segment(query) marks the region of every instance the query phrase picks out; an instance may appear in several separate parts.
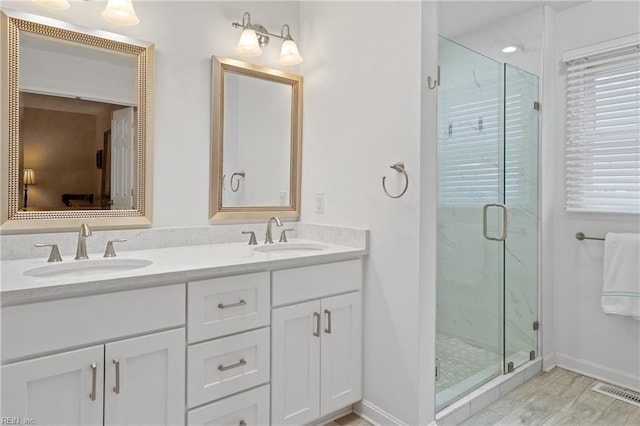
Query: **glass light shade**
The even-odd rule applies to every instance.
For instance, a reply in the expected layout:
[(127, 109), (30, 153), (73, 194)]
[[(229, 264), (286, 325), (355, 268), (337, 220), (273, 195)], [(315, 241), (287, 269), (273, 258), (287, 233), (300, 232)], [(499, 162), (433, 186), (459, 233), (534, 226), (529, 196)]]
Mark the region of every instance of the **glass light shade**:
[(138, 24), (139, 20), (136, 14), (131, 0), (108, 0), (107, 6), (102, 13), (102, 17), (107, 21), (116, 24), (129, 26)]
[(244, 56), (258, 56), (262, 54), (262, 50), (259, 45), (258, 38), (256, 32), (252, 29), (245, 29), (242, 33), (237, 47), (235, 48), (236, 52)]
[(288, 39), (283, 42), (280, 56), (279, 63), (283, 65), (296, 65), (302, 62), (303, 60), (299, 53), (297, 46), (293, 40)]
[(69, 8), (70, 6), (69, 2), (66, 0), (32, 0), (36, 3), (42, 6), (54, 9), (58, 9), (61, 10)]
[(32, 169), (24, 169), (23, 180), (23, 184), (27, 185), (31, 185), (36, 184), (36, 180), (34, 170)]

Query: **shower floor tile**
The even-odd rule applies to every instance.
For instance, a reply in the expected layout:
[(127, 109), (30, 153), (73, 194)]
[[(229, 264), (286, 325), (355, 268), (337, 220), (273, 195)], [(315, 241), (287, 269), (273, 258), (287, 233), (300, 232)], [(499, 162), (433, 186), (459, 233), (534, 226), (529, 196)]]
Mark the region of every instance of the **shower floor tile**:
[(442, 334), (438, 334), (436, 338), (436, 356), (439, 362), (439, 377), (436, 383), (437, 404), (438, 409), (476, 388), (501, 373), (501, 355), (465, 342), (455, 337)]

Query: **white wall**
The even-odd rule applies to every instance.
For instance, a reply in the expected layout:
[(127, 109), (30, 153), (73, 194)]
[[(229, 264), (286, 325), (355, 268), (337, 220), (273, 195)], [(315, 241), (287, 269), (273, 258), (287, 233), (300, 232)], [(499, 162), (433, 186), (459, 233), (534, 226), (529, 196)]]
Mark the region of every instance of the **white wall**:
[[(564, 157), (565, 131), (564, 124), (566, 73), (560, 59), (564, 51), (635, 33), (640, 32), (640, 2), (601, 2), (588, 3), (557, 13), (556, 18), (554, 51), (557, 79), (555, 105), (559, 119), (555, 121), (554, 134), (555, 140), (546, 145), (550, 155), (561, 160), (543, 167), (554, 167), (549, 171), (557, 177), (553, 183), (557, 188), (554, 194), (552, 210), (553, 242), (545, 242), (544, 250), (552, 250), (553, 267), (554, 315), (554, 347), (556, 362), (560, 365), (636, 389), (640, 388), (640, 322), (630, 318), (604, 315), (600, 307), (600, 295), (602, 284), (603, 242), (594, 241), (577, 241), (574, 236), (578, 232), (601, 237), (607, 232), (640, 232), (640, 222), (637, 215), (572, 213), (565, 212), (564, 173)], [(543, 192), (550, 187), (545, 185)]]
[[(508, 63), (536, 75), (542, 75), (542, 44), (543, 22), (543, 7), (539, 6), (501, 18), (486, 25), (468, 32), (442, 33), (443, 36), (466, 47), (502, 63)], [(466, 3), (444, 1), (440, 7), (447, 10), (441, 11), (440, 16), (445, 16), (448, 20), (453, 16), (459, 16), (465, 13)], [(518, 46), (518, 51), (511, 53), (503, 53), (502, 49), (507, 46)], [(493, 8), (488, 2), (486, 8)]]
[[(195, 226), (208, 224), (211, 96), (211, 55), (222, 56), (246, 60), (236, 54), (235, 50), (241, 31), (232, 27), (231, 22), (240, 22), (245, 11), (251, 12), (252, 23), (264, 25), (269, 31), (278, 33), (284, 23), (290, 24), (293, 38), (298, 39), (298, 2), (182, 1), (136, 1), (135, 8), (141, 23), (130, 28), (108, 23), (102, 19), (101, 13), (105, 6), (104, 2), (72, 2), (69, 9), (61, 11), (41, 7), (31, 1), (3, 1), (1, 7), (46, 16), (84, 26), (121, 34), (154, 43), (156, 50), (156, 68), (153, 165), (154, 171), (153, 227)], [(260, 56), (248, 61), (280, 69), (278, 62), (280, 44), (273, 39)], [(297, 67), (286, 67), (288, 71), (297, 72)], [(302, 56), (307, 56), (304, 48), (300, 46)]]
[[(421, 164), (420, 120), (421, 86), (421, 4), (417, 2), (303, 2), (300, 7), (301, 43), (310, 54), (305, 59), (300, 70), (305, 77), (302, 220), (317, 223), (370, 228), (370, 255), (365, 267), (364, 304), (364, 410), (374, 406), (409, 424), (418, 424), (419, 409), (427, 411), (420, 417), (433, 419), (433, 397), (426, 407), (418, 405), (420, 379), (433, 380), (432, 375), (419, 377), (423, 367), (433, 373), (433, 369), (419, 364), (420, 319), (419, 276)], [(388, 167), (398, 161), (404, 161), (410, 180), (409, 189), (403, 198), (391, 199), (384, 194), (381, 184), (382, 177), (386, 176), (391, 190), (396, 191), (402, 182), (399, 174)], [(315, 214), (314, 195), (317, 191), (325, 193), (325, 214)], [(426, 349), (434, 351), (432, 339)]]
[[(97, 55), (92, 58), (80, 57), (81, 53), (75, 53), (75, 49), (68, 52), (64, 51), (58, 52), (54, 47), (60, 43), (50, 42), (34, 46), (20, 44), (20, 66), (19, 89), (23, 91), (80, 98), (88, 100), (107, 102), (123, 105), (135, 105), (137, 97), (136, 89), (137, 75), (136, 71), (137, 61), (134, 56), (126, 57), (119, 55), (111, 55), (115, 58), (110, 62), (109, 54)], [(88, 49), (76, 48), (81, 52)], [(50, 50), (44, 50), (46, 46)]]
[(550, 6), (545, 6), (544, 10), (543, 53), (543, 68), (540, 118), (543, 124), (540, 134), (540, 171), (545, 171), (539, 174), (540, 193), (539, 216), (540, 235), (539, 248), (540, 271), (539, 310), (541, 319), (539, 341), (539, 350), (543, 357), (543, 369), (547, 371), (555, 366), (554, 339), (554, 326), (555, 322), (554, 305), (553, 245), (555, 240), (554, 216), (555, 212), (554, 206), (557, 190), (556, 182), (563, 179), (558, 169), (563, 160), (556, 153), (556, 147), (558, 139), (555, 133), (555, 126), (558, 119), (555, 102), (557, 79), (555, 78), (557, 68), (555, 60), (555, 19), (556, 13)]

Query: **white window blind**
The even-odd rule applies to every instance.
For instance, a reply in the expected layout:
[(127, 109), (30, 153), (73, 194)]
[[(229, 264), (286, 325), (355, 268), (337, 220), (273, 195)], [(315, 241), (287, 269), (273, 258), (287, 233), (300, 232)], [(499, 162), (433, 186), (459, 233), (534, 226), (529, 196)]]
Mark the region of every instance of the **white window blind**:
[(566, 165), (567, 211), (580, 211), (630, 213), (640, 213), (640, 48), (636, 42), (634, 45), (575, 59), (567, 60), (566, 139)]

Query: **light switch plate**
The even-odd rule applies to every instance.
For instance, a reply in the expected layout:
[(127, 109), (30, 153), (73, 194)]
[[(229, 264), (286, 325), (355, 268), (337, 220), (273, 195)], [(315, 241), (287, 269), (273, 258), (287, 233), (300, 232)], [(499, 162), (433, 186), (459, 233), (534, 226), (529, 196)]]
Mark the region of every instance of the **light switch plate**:
[(316, 208), (316, 213), (320, 214), (324, 214), (325, 206), (324, 192), (318, 192), (315, 194)]

